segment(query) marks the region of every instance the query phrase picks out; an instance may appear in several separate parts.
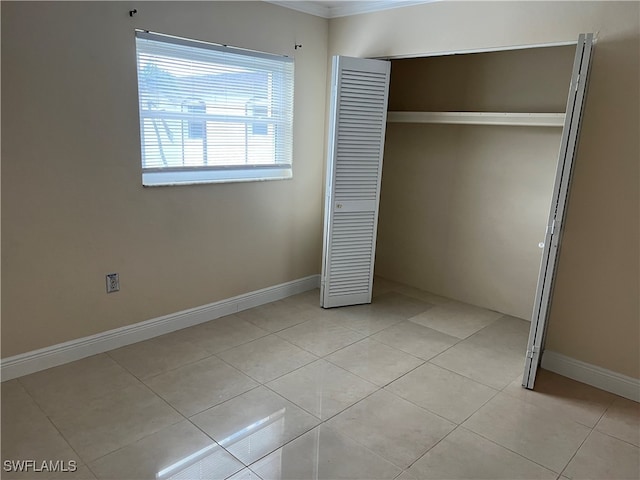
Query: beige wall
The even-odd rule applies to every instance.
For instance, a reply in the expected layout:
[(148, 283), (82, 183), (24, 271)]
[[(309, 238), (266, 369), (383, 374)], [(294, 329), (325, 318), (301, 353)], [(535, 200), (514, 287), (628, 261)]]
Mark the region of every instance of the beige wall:
[[(389, 124), (386, 138), (375, 273), (381, 276), (439, 294), (529, 320), (532, 312), (541, 254), (538, 244), (544, 237), (557, 161), (561, 132), (560, 128)], [(562, 112), (565, 108), (575, 47), (555, 47), (513, 51), (399, 60), (393, 60), (389, 106), (390, 110), (445, 111)]]
[(634, 2), (439, 2), (354, 17), (339, 18), (330, 22), (330, 53), (357, 56), (391, 56), (575, 40), (580, 32), (597, 32), (598, 41), (595, 51), (590, 85), (554, 293), (547, 344), (547, 349), (636, 378), (640, 378), (639, 245), (639, 119), (640, 4)]
[(539, 112), (565, 112), (568, 90), (575, 53), (575, 45), (568, 46), (537, 48), (458, 55), (451, 55), (393, 60), (390, 87), (389, 110), (447, 111)]
[(539, 241), (543, 240), (548, 213), (560, 139), (560, 129), (483, 126), (415, 125), (390, 124), (387, 131), (381, 199), (376, 262), (377, 275), (451, 298), (530, 320), (540, 263)]
[[(129, 18), (130, 4), (119, 2), (3, 2), (2, 7), (2, 160), (2, 356), (5, 357), (160, 316), (317, 273), (321, 248), (321, 207), (328, 21), (261, 2), (142, 2), (136, 5), (139, 14)], [(142, 188), (134, 36), (135, 27), (275, 53), (296, 55), (294, 146), (294, 179), (287, 181), (172, 187)], [(121, 292), (105, 294), (105, 273), (120, 272)], [(304, 44), (303, 50), (293, 51), (294, 43)]]

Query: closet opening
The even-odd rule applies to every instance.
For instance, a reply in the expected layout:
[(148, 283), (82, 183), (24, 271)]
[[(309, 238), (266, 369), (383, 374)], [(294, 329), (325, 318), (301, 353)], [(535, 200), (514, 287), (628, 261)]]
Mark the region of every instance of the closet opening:
[[(359, 195), (371, 184), (372, 171), (361, 177), (362, 155), (355, 147), (377, 135), (373, 129), (362, 133), (360, 125), (375, 125), (374, 117), (356, 118), (352, 113), (373, 112), (368, 94), (373, 90), (379, 104), (384, 104), (386, 121), (379, 126), (381, 141), (378, 200), (373, 222), (370, 281), (374, 270), (378, 284), (395, 285), (395, 290), (434, 305), (411, 321), (460, 341), (432, 361), (495, 388), (504, 388), (525, 369), (525, 386), (532, 388), (542, 343), (559, 239), (553, 237), (556, 221), (559, 229), (565, 206), (590, 61), (592, 35), (581, 35), (576, 45), (539, 46), (498, 51), (397, 59), (379, 63), (390, 64), (388, 100), (364, 72), (354, 87), (336, 77), (333, 92), (338, 101), (344, 88), (343, 104), (333, 106), (327, 194), (322, 285), (323, 307), (368, 303), (364, 294), (341, 303), (337, 294), (331, 299), (331, 266), (335, 266), (342, 283), (355, 289), (358, 270), (339, 262), (356, 251), (344, 242), (350, 233), (363, 240)], [(336, 238), (338, 264), (331, 259), (333, 218), (348, 211), (360, 218)], [(371, 282), (367, 298), (376, 303)], [(478, 358), (483, 349), (496, 354)], [(349, 67), (346, 79), (358, 67)], [(354, 99), (356, 90), (365, 96)]]
[[(448, 304), (437, 305), (419, 319), (425, 326), (467, 341), (434, 361), (473, 378), (478, 366), (464, 364), (471, 360), (468, 355), (483, 355), (483, 348), (494, 350), (494, 355), (481, 356), (486, 364), (496, 363), (478, 379), (500, 389), (522, 372), (540, 267), (546, 224), (551, 203), (575, 49), (575, 45), (412, 59), (392, 60), (375, 266), (375, 275), (452, 301)], [(485, 327), (495, 324), (493, 341), (479, 333)]]

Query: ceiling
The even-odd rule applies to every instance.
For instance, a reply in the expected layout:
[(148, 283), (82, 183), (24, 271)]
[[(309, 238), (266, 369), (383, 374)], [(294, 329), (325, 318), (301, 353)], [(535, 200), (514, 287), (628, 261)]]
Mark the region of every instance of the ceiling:
[(337, 0), (331, 1), (317, 0), (286, 0), (282, 1), (272, 0), (265, 0), (271, 3), (325, 18), (333, 18), (345, 16), (378, 11), (436, 1), (437, 0)]

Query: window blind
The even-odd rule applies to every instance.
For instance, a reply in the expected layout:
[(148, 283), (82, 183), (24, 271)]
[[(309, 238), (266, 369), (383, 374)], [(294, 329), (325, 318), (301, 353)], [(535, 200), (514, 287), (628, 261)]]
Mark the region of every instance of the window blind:
[(257, 180), (292, 177), (292, 145), (294, 66), (291, 58), (147, 32), (137, 31), (136, 41), (143, 184), (150, 185)]

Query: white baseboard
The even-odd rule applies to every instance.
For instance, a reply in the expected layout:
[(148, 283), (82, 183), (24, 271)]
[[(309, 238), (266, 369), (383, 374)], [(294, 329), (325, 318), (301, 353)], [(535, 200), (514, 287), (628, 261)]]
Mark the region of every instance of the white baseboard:
[(3, 381), (8, 380), (67, 363), (174, 331), (202, 323), (243, 310), (278, 300), (319, 287), (320, 283), (319, 274), (307, 277), (251, 292), (227, 299), (134, 324), (10, 357), (0, 360), (0, 375)]
[(545, 369), (615, 394), (635, 401), (640, 403), (640, 379), (634, 378), (568, 357), (558, 353), (550, 351), (544, 351), (541, 364)]

